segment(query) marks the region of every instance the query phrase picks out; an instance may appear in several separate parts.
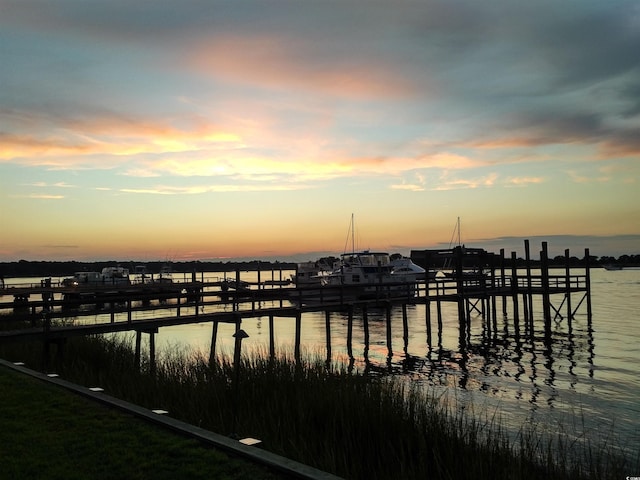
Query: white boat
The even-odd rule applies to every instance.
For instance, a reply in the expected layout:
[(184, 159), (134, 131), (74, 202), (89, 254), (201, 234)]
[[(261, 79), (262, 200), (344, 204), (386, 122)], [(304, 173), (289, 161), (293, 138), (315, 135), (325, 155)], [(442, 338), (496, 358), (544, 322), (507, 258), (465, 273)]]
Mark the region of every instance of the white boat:
[(117, 266), (115, 267), (107, 267), (103, 268), (101, 274), (102, 278), (102, 282), (106, 285), (112, 284), (117, 285), (130, 284), (129, 274), (129, 270), (126, 268)]
[(62, 285), (70, 287), (83, 286), (110, 285), (128, 285), (131, 283), (129, 277), (129, 270), (120, 266), (116, 267), (104, 267), (101, 272), (87, 271), (75, 272), (73, 277), (67, 278), (62, 281)]
[(158, 276), (156, 281), (159, 283), (173, 283), (173, 279), (171, 266), (169, 265), (163, 265)]
[[(394, 274), (394, 266), (387, 252), (371, 252), (367, 250), (360, 252), (355, 252), (341, 255), (339, 266), (330, 274), (323, 278), (323, 285), (328, 287), (345, 286), (354, 288), (355, 295), (360, 298), (371, 297), (384, 297), (400, 295), (415, 295), (416, 271), (412, 269), (411, 275), (407, 272)], [(411, 268), (410, 264), (404, 266)]]
[(391, 260), (392, 269), (391, 274), (397, 282), (416, 282), (425, 279), (425, 269), (413, 263), (411, 259), (406, 257), (402, 257), (400, 258), (396, 258)]
[(292, 282), (299, 286), (306, 286), (321, 285), (325, 277), (331, 274), (333, 267), (327, 265), (323, 262), (319, 260), (314, 262), (312, 261), (300, 263), (297, 266), (296, 273), (291, 275)]

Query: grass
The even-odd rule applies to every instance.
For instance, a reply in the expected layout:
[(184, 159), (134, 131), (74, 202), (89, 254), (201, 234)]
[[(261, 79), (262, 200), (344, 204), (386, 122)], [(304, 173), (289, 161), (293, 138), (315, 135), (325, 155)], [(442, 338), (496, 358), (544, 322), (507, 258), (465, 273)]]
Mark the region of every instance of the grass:
[[(235, 434), (260, 438), (268, 450), (349, 479), (463, 479), (504, 478), (528, 480), (553, 478), (569, 480), (623, 478), (639, 466), (630, 464), (612, 444), (601, 449), (591, 445), (567, 441), (560, 432), (557, 437), (537, 432), (535, 427), (524, 429), (516, 441), (511, 441), (496, 417), (454, 408), (445, 401), (399, 380), (354, 374), (346, 366), (326, 364), (324, 359), (307, 354), (301, 362), (295, 362), (286, 352), (273, 359), (259, 352), (243, 357), (237, 382), (232, 361), (223, 355), (210, 365), (207, 356), (177, 349), (159, 358), (155, 377), (148, 375), (148, 364), (136, 369), (129, 342), (89, 338), (69, 341), (56, 368), (63, 378), (84, 385), (100, 385), (110, 394), (148, 408), (163, 408), (182, 420), (222, 434)], [(39, 364), (39, 352), (23, 348), (10, 354), (17, 360)]]
[(0, 369), (0, 390), (2, 394), (0, 405), (0, 478), (13, 479), (25, 478), (34, 479), (163, 479), (172, 480), (178, 478), (203, 479), (273, 479), (284, 478), (252, 464), (235, 459), (193, 440), (170, 433), (161, 428), (150, 425), (132, 416), (118, 412), (56, 387), (6, 369)]

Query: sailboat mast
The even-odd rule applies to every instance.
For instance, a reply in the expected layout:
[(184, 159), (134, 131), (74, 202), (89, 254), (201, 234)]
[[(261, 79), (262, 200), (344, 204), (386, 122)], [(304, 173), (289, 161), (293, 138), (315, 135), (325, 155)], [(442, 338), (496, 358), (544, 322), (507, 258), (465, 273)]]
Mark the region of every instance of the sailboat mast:
[(458, 215), (457, 219), (457, 223), (458, 239), (458, 246), (461, 246), (461, 239), (460, 222), (460, 218)]
[(355, 229), (354, 222), (354, 215), (352, 212), (351, 220), (351, 224), (352, 230), (351, 234), (352, 238), (352, 253), (355, 253), (355, 238), (354, 233)]

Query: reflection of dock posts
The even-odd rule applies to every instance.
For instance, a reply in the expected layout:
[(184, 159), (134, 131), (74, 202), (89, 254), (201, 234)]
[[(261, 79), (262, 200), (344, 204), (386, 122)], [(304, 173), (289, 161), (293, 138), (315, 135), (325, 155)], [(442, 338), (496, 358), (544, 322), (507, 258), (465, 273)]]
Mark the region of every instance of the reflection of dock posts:
[(403, 302), (402, 306), (402, 310), (403, 332), (403, 344), (405, 353), (407, 352), (408, 342), (408, 325), (407, 308), (407, 304)]
[(541, 269), (541, 275), (543, 298), (544, 325), (545, 333), (545, 339), (549, 341), (551, 332), (551, 310), (550, 293), (549, 276), (548, 253), (547, 242), (542, 242), (542, 249), (540, 253)]
[(177, 296), (176, 297), (176, 302), (177, 314), (176, 312), (177, 317), (180, 317), (181, 315), (181, 292), (178, 292)]
[(329, 362), (331, 358), (332, 354), (331, 341), (331, 334), (330, 315), (330, 311), (326, 309), (325, 314), (325, 325), (326, 339), (326, 343), (327, 361)]
[(565, 290), (566, 288), (565, 297), (567, 305), (567, 320), (570, 329), (572, 324), (573, 316), (571, 298), (571, 281), (570, 260), (570, 256), (569, 249), (565, 249)]
[(591, 284), (590, 277), (590, 253), (589, 248), (585, 248), (585, 283), (587, 303), (587, 313), (589, 329), (591, 326), (592, 314), (591, 293), (590, 282)]
[(349, 358), (353, 357), (352, 347), (353, 327), (354, 310), (353, 305), (349, 305), (348, 310), (347, 333), (347, 351)]

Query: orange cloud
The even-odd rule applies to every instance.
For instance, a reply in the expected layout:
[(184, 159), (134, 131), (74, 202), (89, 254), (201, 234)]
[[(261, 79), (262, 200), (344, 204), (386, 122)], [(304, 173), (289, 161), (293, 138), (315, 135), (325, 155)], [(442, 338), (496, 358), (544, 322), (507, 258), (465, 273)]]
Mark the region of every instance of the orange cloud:
[(354, 60), (353, 56), (341, 58), (340, 50), (331, 50), (331, 61), (326, 49), (340, 46), (318, 46), (305, 41), (298, 37), (256, 35), (252, 36), (227, 35), (223, 36), (200, 38), (190, 46), (191, 53), (186, 60), (187, 66), (217, 79), (223, 79), (237, 84), (252, 85), (284, 91), (294, 88), (301, 91), (321, 92), (342, 97), (361, 99), (399, 98), (414, 94), (416, 89), (406, 78), (396, 74), (398, 70), (380, 58), (376, 58), (375, 62), (362, 58)]

